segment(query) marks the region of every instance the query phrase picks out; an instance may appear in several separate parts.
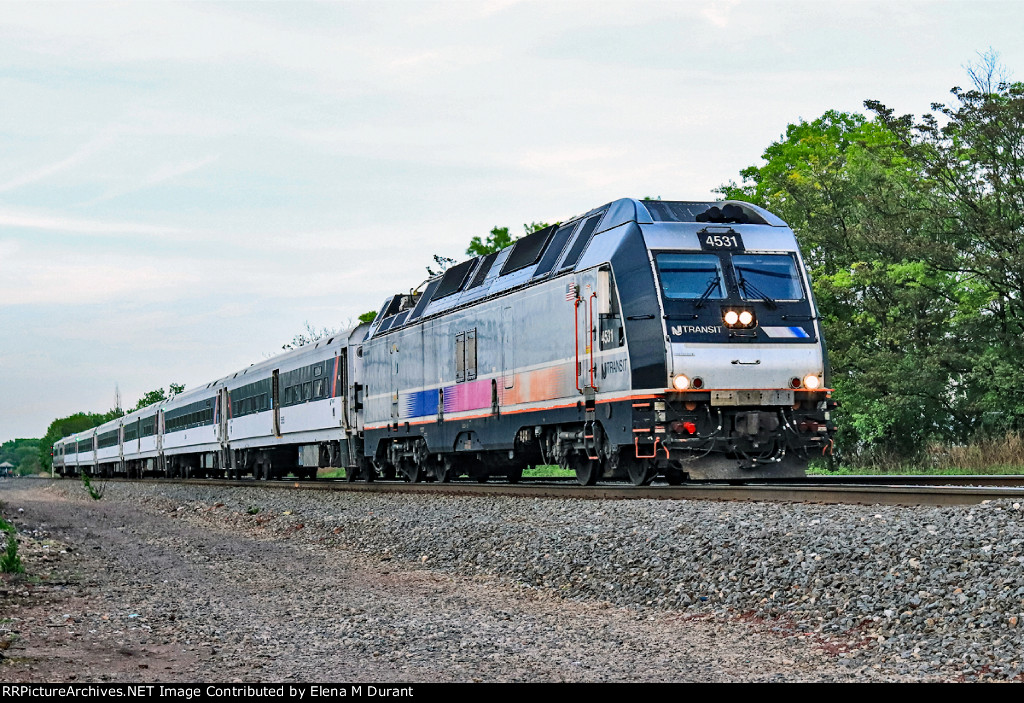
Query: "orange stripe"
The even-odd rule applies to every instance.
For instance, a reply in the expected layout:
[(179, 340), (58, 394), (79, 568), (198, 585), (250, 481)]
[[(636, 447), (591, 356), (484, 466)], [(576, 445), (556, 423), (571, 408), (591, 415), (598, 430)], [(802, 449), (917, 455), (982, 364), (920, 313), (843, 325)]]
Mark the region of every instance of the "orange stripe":
[[(529, 412), (538, 412), (573, 407), (577, 406), (577, 400), (569, 403), (532, 408), (501, 410), (500, 414), (506, 415), (519, 414)], [(664, 397), (659, 395), (638, 395), (597, 401), (597, 404), (604, 404), (616, 402), (623, 402), (636, 399), (651, 399)], [(493, 417), (493, 413), (488, 412), (469, 416), (460, 416), (446, 421), (455, 422), (464, 420)], [(437, 421), (433, 419), (418, 421), (402, 421), (414, 425), (431, 424)], [(372, 430), (388, 427), (392, 422), (374, 425), (366, 425), (365, 428)]]
[[(500, 414), (509, 415), (531, 412), (538, 412), (573, 407), (577, 405), (577, 400), (573, 402), (534, 408), (529, 408), (501, 410)], [(596, 401), (597, 404), (603, 404), (623, 402), (637, 400), (664, 399), (665, 394), (640, 394)], [(453, 422), (465, 420), (493, 417), (493, 413), (488, 412), (469, 416), (462, 416), (445, 421)], [(829, 392), (833, 389), (821, 389), (814, 391), (803, 389), (714, 389), (718, 390), (792, 390), (805, 393)], [(419, 421), (402, 421), (414, 425), (434, 424), (437, 418), (433, 418)], [(666, 393), (697, 393), (710, 392), (705, 390), (678, 391), (674, 389), (666, 389)], [(373, 430), (387, 428), (392, 423), (385, 423), (377, 425), (366, 425), (365, 429)]]

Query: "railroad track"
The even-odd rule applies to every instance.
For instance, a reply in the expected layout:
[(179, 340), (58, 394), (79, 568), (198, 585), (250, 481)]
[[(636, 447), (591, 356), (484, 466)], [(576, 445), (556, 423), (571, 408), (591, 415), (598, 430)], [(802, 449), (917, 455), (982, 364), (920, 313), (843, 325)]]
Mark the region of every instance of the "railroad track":
[[(258, 487), (285, 490), (333, 490), (365, 492), (420, 493), (437, 495), (508, 496), (531, 498), (549, 498), (756, 501), (849, 504), (945, 505), (977, 504), (989, 500), (1024, 500), (1024, 476), (898, 476), (866, 476), (824, 477), (814, 476), (803, 480), (774, 483), (755, 481), (740, 485), (710, 484), (693, 484), (682, 486), (658, 485), (639, 487), (617, 483), (601, 483), (593, 487), (581, 487), (573, 481), (558, 478), (525, 480), (519, 484), (458, 482), (443, 484), (429, 483), (413, 484), (391, 481), (379, 481), (372, 483), (350, 483), (340, 480), (299, 481), (285, 480), (272, 481), (208, 479), (181, 479), (173, 482), (180, 484), (237, 488)], [(138, 482), (158, 485), (170, 483), (165, 479), (144, 479)], [(115, 482), (125, 479), (106, 479)]]

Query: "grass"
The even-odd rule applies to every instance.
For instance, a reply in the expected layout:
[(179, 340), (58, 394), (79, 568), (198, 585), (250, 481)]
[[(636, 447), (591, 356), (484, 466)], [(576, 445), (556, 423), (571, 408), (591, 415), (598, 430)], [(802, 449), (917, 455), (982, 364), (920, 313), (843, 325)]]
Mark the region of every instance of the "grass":
[(524, 470), (523, 477), (528, 478), (557, 477), (571, 477), (575, 476), (575, 472), (564, 469), (556, 465), (540, 465), (530, 469)]
[(951, 467), (931, 467), (917, 465), (879, 466), (836, 467), (831, 469), (823, 467), (809, 467), (807, 471), (808, 475), (839, 476), (862, 475), (918, 475), (929, 476), (952, 475), (1019, 475), (1024, 474), (1024, 466), (992, 466), (982, 469), (963, 469)]
[(7, 573), (24, 573), (24, 567), (17, 553), (18, 547), (16, 537), (16, 530), (13, 525), (0, 518), (0, 532), (6, 533), (7, 539), (6, 547), (3, 553), (0, 553), (0, 572)]
[(977, 438), (965, 444), (954, 445), (932, 442), (922, 447), (917, 456), (912, 457), (881, 451), (859, 455), (850, 455), (831, 466), (820, 460), (812, 463), (808, 473), (818, 475), (1011, 475), (1024, 474), (1024, 435), (1013, 431), (1000, 436)]
[[(553, 465), (543, 465), (530, 469), (524, 470), (523, 476), (528, 478), (549, 477), (570, 477), (575, 475), (572, 471), (568, 471)], [(318, 478), (327, 479), (342, 479), (346, 477), (346, 470), (343, 468), (327, 468), (325, 469), (320, 469), (317, 474)]]

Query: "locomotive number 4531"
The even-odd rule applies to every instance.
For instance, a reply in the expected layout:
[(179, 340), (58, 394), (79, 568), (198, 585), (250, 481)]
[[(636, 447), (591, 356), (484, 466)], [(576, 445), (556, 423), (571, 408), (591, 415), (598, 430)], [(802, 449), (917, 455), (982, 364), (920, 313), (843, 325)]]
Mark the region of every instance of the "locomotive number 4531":
[(739, 234), (735, 232), (723, 233), (718, 233), (700, 232), (699, 237), (702, 249), (712, 249), (741, 250), (745, 248)]

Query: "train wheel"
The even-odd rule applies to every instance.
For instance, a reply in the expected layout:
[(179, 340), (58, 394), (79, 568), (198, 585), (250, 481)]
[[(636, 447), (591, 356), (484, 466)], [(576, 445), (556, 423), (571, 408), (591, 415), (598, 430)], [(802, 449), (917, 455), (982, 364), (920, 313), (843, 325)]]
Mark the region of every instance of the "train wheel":
[(592, 486), (596, 484), (600, 471), (600, 463), (585, 456), (577, 456), (572, 459), (572, 467), (576, 475), (577, 482), (583, 486)]
[(685, 475), (683, 471), (678, 469), (669, 469), (665, 471), (665, 477), (669, 485), (675, 486), (682, 485), (685, 479)]
[(654, 479), (657, 474), (657, 468), (646, 461), (636, 459), (627, 462), (627, 472), (631, 483), (635, 486), (642, 486), (649, 485)]
[(402, 460), (400, 466), (401, 472), (410, 483), (420, 483), (423, 479), (423, 472), (419, 464), (412, 460)]
[(523, 473), (523, 467), (521, 465), (511, 468), (507, 471), (506, 476), (507, 481), (511, 484), (516, 484), (521, 480)]
[(450, 459), (446, 458), (442, 458), (437, 461), (434, 468), (436, 481), (440, 483), (448, 483), (452, 480), (454, 473), (454, 468)]

